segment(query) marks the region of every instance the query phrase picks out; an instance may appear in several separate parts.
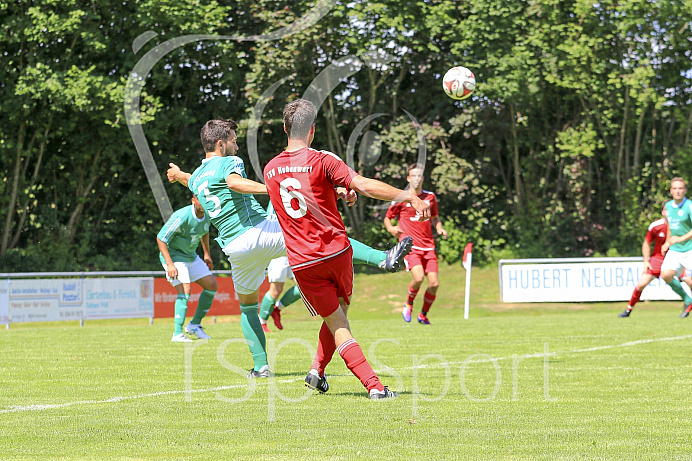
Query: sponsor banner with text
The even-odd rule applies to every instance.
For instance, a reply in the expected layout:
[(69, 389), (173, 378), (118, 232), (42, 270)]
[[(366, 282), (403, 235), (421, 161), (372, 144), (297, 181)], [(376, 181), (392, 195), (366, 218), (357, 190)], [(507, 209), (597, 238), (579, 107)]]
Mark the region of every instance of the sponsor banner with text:
[[(553, 263), (547, 262), (523, 264), (519, 260), (501, 261), (500, 272), (501, 298), (503, 302), (586, 302), (627, 301), (631, 298), (634, 288), (642, 273), (642, 261), (605, 261), (600, 257), (598, 262)], [(641, 300), (681, 300), (662, 279), (655, 279), (643, 290)]]
[(61, 279), (21, 279), (11, 280), (9, 286), (9, 316), (12, 323), (51, 321), (97, 319), (153, 317), (153, 277), (136, 277), (130, 278)]
[[(234, 315), (240, 315), (240, 305), (234, 290), (231, 277), (215, 277), (219, 287), (210, 310), (207, 316)], [(177, 292), (165, 278), (156, 278), (154, 282), (154, 318), (172, 318), (174, 315), (174, 304), (177, 296)], [(191, 283), (191, 295), (188, 304), (188, 309), (187, 314), (189, 318), (193, 315), (200, 295), (203, 290), (197, 283)], [(268, 288), (269, 285), (266, 279), (260, 289), (259, 299), (261, 300)]]

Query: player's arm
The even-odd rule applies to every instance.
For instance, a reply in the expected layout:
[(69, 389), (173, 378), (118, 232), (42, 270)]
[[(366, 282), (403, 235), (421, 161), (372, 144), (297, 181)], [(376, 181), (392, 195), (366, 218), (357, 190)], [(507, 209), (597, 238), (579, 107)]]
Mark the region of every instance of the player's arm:
[(391, 234), (398, 239), (399, 237), (403, 232), (398, 225), (394, 225), (389, 217), (385, 217), (384, 220), (384, 224), (387, 231)]
[(211, 258), (210, 252), (209, 237), (209, 232), (202, 237), (201, 242), (202, 247), (203, 251), (203, 259), (206, 264), (210, 270), (213, 270), (213, 262)]
[(162, 241), (157, 237), (157, 243), (159, 250), (163, 256), (165, 261), (167, 265), (167, 270), (166, 270), (168, 277), (172, 279), (176, 279), (178, 275), (177, 267), (176, 268), (168, 250), (168, 247), (166, 243)]
[(356, 175), (348, 186), (354, 190), (369, 197), (381, 200), (402, 202), (409, 203), (419, 213), (419, 220), (423, 221), (430, 218), (430, 210), (429, 205), (419, 198), (413, 190), (404, 191), (377, 180), (364, 177), (360, 175)]
[(169, 182), (173, 183), (174, 182), (178, 182), (183, 185), (187, 187), (189, 179), (192, 175), (189, 173), (183, 172), (178, 166), (173, 163), (169, 163), (169, 168), (167, 171), (167, 175)]
[(226, 178), (227, 187), (232, 191), (244, 194), (267, 194), (267, 190), (265, 185), (241, 176), (236, 173), (231, 173)]
[(651, 267), (650, 263), (651, 249), (651, 242), (646, 239), (644, 239), (642, 246), (642, 253), (644, 264), (644, 271), (645, 273), (648, 268), (650, 271)]
[(432, 225), (435, 229), (438, 235), (440, 235), (444, 238), (447, 238), (447, 233), (445, 229), (443, 227), (440, 219), (439, 216), (436, 216), (431, 218), (431, 223)]
[(671, 237), (671, 231), (670, 226), (667, 227), (666, 236), (666, 240), (663, 244), (661, 248), (661, 251), (664, 256), (667, 252), (671, 244), (673, 243), (670, 241)]
[(684, 242), (692, 238), (692, 231), (689, 232), (681, 236), (669, 236), (666, 242), (670, 244), (671, 245), (677, 243)]

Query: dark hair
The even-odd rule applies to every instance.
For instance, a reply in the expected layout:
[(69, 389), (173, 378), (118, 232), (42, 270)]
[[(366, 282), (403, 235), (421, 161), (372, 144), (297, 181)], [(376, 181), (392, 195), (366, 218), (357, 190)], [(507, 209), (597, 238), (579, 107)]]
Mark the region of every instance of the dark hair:
[(423, 165), (416, 163), (414, 164), (410, 164), (407, 168), (407, 175), (410, 175), (410, 172), (414, 169), (419, 169), (424, 170), (424, 169)]
[(201, 142), (206, 153), (207, 152), (214, 152), (216, 143), (218, 140), (227, 141), (231, 136), (231, 132), (237, 129), (238, 125), (235, 121), (228, 119), (217, 119), (208, 121), (202, 128), (200, 134)]
[(283, 112), (284, 123), (288, 137), (296, 139), (305, 139), (309, 136), (310, 130), (316, 121), (317, 110), (313, 103), (307, 100), (302, 99), (298, 99), (286, 105)]

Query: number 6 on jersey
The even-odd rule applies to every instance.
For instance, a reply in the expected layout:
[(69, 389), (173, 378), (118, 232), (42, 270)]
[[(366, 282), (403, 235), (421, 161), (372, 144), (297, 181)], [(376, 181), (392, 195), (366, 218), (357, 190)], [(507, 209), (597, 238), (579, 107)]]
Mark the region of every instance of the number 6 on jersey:
[[(287, 213), (291, 218), (296, 219), (303, 217), (307, 214), (307, 204), (304, 195), (297, 190), (302, 188), (298, 179), (289, 177), (280, 182), (280, 193), (284, 207)], [(294, 208), (293, 204), (293, 200), (297, 201), (298, 209)], [(293, 190), (287, 190), (290, 186)]]

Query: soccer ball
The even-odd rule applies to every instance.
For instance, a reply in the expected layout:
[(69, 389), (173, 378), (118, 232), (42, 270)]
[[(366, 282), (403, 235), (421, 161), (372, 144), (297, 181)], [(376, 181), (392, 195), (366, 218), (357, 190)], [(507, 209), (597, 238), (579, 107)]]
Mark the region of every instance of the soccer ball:
[(476, 81), (474, 74), (467, 68), (461, 66), (457, 66), (448, 70), (443, 79), (443, 89), (448, 96), (456, 100), (462, 100), (468, 98), (475, 91)]

